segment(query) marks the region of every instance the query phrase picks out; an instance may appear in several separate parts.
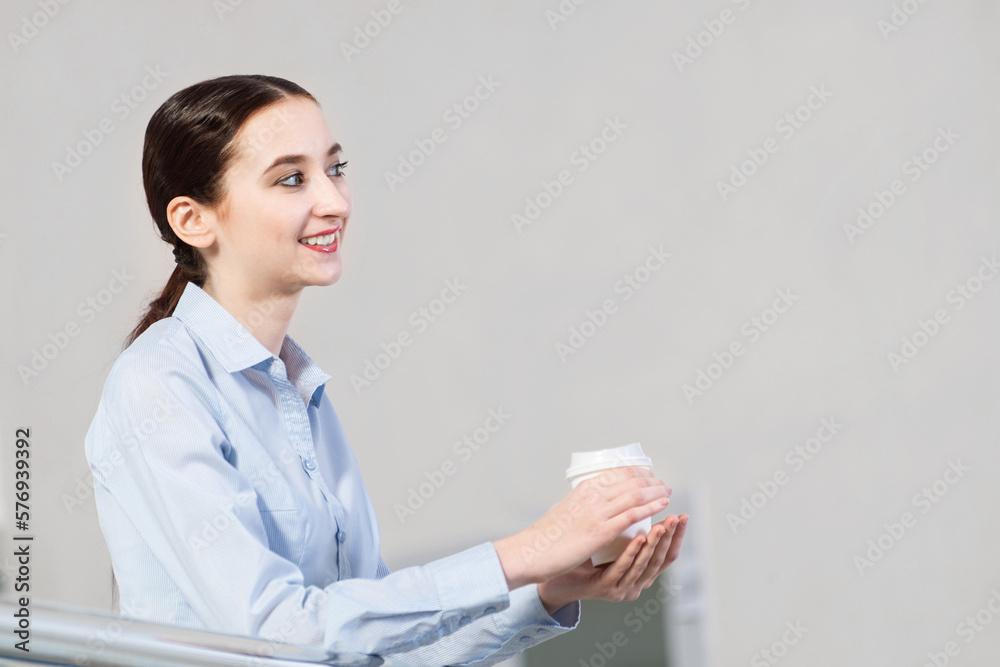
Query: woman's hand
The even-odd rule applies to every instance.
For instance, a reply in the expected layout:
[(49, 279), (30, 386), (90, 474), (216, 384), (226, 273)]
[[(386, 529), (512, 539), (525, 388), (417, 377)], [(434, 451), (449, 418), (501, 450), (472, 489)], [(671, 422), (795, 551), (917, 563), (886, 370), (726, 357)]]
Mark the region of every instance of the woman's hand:
[(656, 578), (677, 559), (686, 528), (688, 515), (668, 516), (662, 523), (654, 524), (647, 536), (637, 535), (615, 562), (594, 567), (589, 558), (571, 571), (538, 584), (538, 595), (548, 613), (553, 613), (569, 602), (586, 599), (600, 599), (615, 602), (626, 600), (636, 600), (642, 591), (650, 587)]
[(493, 542), (511, 590), (526, 584), (543, 582), (572, 570), (598, 550), (614, 541), (626, 528), (663, 510), (669, 503), (670, 490), (647, 469), (640, 467), (623, 467), (606, 471), (597, 477), (585, 480), (530, 527), (516, 535)]

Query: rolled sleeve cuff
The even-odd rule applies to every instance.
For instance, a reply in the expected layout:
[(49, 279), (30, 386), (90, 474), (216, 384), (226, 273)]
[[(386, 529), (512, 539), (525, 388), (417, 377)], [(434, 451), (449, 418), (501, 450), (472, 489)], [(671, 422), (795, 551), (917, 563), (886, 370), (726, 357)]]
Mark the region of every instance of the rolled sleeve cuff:
[[(561, 608), (549, 616), (559, 626), (567, 630), (575, 629), (579, 623), (581, 614), (581, 605), (580, 601), (574, 601), (565, 605)], [(544, 613), (544, 606), (542, 610)]]
[(551, 615), (547, 612), (538, 595), (536, 584), (530, 584), (509, 592), (511, 610), (506, 614), (494, 616), (500, 635), (514, 637), (520, 635), (517, 641), (523, 645), (530, 646), (577, 628), (580, 618), (581, 605), (579, 601), (568, 603)]
[(450, 632), (482, 616), (507, 609), (511, 603), (510, 591), (498, 556), (492, 543), (487, 542), (456, 554), (430, 562), (425, 567), (434, 582), (444, 616), (443, 621)]

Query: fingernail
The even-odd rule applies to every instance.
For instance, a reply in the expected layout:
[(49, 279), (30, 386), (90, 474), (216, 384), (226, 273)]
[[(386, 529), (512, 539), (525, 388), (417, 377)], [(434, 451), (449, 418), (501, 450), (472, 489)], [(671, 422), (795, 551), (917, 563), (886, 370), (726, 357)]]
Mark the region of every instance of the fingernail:
[(672, 495), (672, 489), (671, 487), (667, 487), (667, 493), (668, 497)]
[(685, 526), (686, 526), (688, 521), (688, 517), (687, 516), (683, 516), (680, 521), (680, 525)]

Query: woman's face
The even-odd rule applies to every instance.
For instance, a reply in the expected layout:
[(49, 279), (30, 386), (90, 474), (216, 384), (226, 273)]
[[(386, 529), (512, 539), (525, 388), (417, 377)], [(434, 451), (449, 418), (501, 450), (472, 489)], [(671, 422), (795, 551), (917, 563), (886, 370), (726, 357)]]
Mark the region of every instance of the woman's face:
[[(337, 164), (343, 161), (339, 145), (333, 139), (318, 104), (307, 98), (294, 97), (269, 106), (250, 118), (235, 138), (239, 150), (225, 177), (226, 196), (218, 211), (219, 223), (216, 227), (216, 242), (209, 251), (209, 280), (229, 283), (251, 298), (299, 292), (304, 286), (333, 284), (339, 279), (342, 269), (339, 247), (351, 212), (351, 200), (348, 185)], [(314, 241), (316, 245), (307, 245), (304, 240)]]

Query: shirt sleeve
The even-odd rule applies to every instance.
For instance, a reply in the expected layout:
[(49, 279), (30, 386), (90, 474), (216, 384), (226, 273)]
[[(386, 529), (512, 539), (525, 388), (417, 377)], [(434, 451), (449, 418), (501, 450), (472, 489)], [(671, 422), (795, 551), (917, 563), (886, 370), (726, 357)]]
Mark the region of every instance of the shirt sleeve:
[[(499, 558), (489, 542), (425, 565), (402, 569), (377, 579), (346, 579), (321, 587), (304, 585), (303, 574), (297, 565), (270, 550), (254, 487), (229, 461), (238, 454), (226, 440), (225, 418), (219, 405), (216, 390), (196, 363), (174, 358), (170, 364), (152, 371), (136, 363), (117, 364), (110, 374), (87, 445), (87, 456), (100, 492), (115, 502), (153, 553), (190, 606), (209, 630), (295, 644), (319, 645), (331, 650), (384, 655), (408, 651), (434, 642), (476, 621), (489, 628), (489, 616), (509, 608), (511, 599)], [(498, 623), (494, 629), (498, 638), (514, 635), (513, 627)], [(520, 604), (512, 620), (530, 617), (530, 605)]]
[[(579, 600), (565, 605), (551, 615), (546, 611), (537, 593), (537, 584), (532, 584), (510, 591), (510, 605), (506, 610), (471, 621), (466, 626), (428, 646), (390, 655), (403, 661), (426, 665), (472, 665), (485, 666), (504, 661), (533, 646), (575, 629), (579, 623), (581, 606)], [(390, 570), (380, 558), (379, 577), (387, 574)]]

